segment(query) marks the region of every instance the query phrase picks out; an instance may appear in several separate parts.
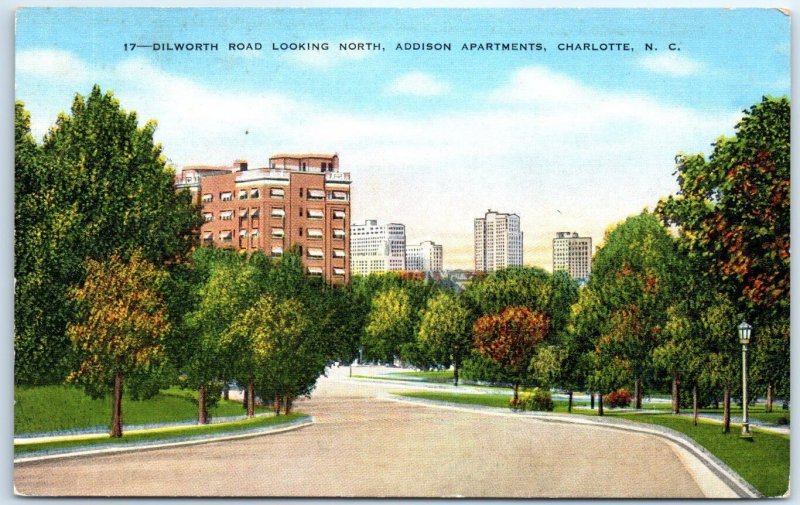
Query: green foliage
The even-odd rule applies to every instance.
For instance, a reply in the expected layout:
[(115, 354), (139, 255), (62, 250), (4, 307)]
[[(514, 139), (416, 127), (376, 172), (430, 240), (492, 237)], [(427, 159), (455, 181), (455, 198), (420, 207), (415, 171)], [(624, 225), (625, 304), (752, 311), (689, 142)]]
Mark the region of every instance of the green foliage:
[(533, 411), (554, 411), (554, 404), (550, 392), (546, 390), (538, 388), (532, 388), (534, 389), (522, 393), (516, 407), (522, 410)]
[(424, 348), (431, 349), (431, 354), (439, 357), (441, 366), (448, 366), (452, 363), (458, 369), (472, 347), (472, 329), (470, 313), (455, 295), (450, 292), (442, 291), (429, 299), (422, 316), (418, 337)]
[(744, 116), (736, 128), (736, 138), (720, 138), (714, 145), (714, 151), (707, 161), (703, 155), (679, 154), (677, 174), (680, 190), (677, 196), (667, 198), (659, 203), (658, 212), (665, 222), (680, 226), (687, 249), (708, 261), (712, 267), (703, 272), (711, 281), (717, 283), (737, 302), (739, 310), (760, 318), (788, 317), (789, 300), (790, 166), (790, 103), (788, 99), (763, 97), (762, 102), (744, 111)]
[(393, 361), (401, 346), (413, 340), (413, 324), (411, 302), (407, 290), (400, 288), (392, 288), (377, 295), (372, 302), (372, 308), (370, 312), (363, 342), (366, 356), (372, 359), (389, 362)]
[(90, 394), (104, 394), (112, 389), (115, 375), (119, 374), (133, 378), (140, 374), (146, 377), (153, 366), (164, 357), (163, 341), (170, 328), (163, 305), (155, 287), (163, 282), (164, 274), (134, 252), (127, 262), (114, 255), (107, 262), (89, 260), (86, 266), (87, 276), (83, 285), (74, 290), (73, 297), (79, 306), (80, 319), (68, 327), (67, 334), (81, 358), (81, 365), (69, 375), (68, 380), (84, 384)]
[(174, 171), (166, 165), (160, 146), (153, 142), (154, 122), (149, 122), (140, 128), (135, 114), (125, 112), (110, 93), (103, 94), (96, 85), (88, 97), (76, 95), (70, 114), (61, 114), (39, 147), (30, 136), (29, 117), (20, 103), (15, 107), (15, 227), (15, 277), (17, 281), (15, 312), (15, 382), (20, 383), (44, 383), (61, 381), (77, 361), (66, 337), (67, 323), (75, 319), (74, 304), (69, 301), (69, 291), (85, 279), (85, 258), (104, 260), (115, 254), (125, 261), (137, 250), (145, 260), (160, 265), (186, 253), (193, 243), (192, 231), (200, 225), (199, 215), (188, 192), (176, 193), (173, 184)]
[(652, 369), (651, 354), (662, 339), (662, 334), (667, 321), (667, 309), (675, 298), (679, 296), (681, 261), (675, 242), (653, 214), (645, 212), (628, 220), (607, 232), (604, 244), (595, 255), (592, 276), (586, 288), (590, 293), (587, 306), (582, 309), (581, 316), (589, 319), (580, 323), (585, 331), (594, 332), (596, 368), (592, 381), (600, 391), (609, 391), (630, 383), (633, 379), (646, 377)]

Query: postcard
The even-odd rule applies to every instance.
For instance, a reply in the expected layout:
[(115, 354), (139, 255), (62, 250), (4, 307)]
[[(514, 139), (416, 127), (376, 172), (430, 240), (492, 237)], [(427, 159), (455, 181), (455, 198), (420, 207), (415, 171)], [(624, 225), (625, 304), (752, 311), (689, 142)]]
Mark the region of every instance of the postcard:
[(748, 498), (789, 496), (790, 428), (789, 222), (790, 206), (790, 12), (778, 9), (294, 8), (21, 8), (16, 11), (15, 134), (14, 490), (24, 496), (429, 498)]

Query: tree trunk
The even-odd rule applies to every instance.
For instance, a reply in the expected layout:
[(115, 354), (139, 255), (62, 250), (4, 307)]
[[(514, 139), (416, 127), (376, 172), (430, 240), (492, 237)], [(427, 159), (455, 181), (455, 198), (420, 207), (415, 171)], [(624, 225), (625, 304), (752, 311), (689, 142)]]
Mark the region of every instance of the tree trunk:
[(603, 416), (604, 414), (603, 401), (603, 395), (599, 393), (598, 398), (598, 414), (599, 416)]
[(248, 401), (249, 395), (248, 389), (246, 386), (243, 393), (243, 407), (245, 410), (247, 409), (249, 404), (249, 399)]
[(643, 394), (641, 377), (637, 377), (635, 381), (635, 409), (642, 409), (642, 400)]
[(198, 424), (207, 424), (208, 420), (206, 404), (206, 388), (205, 384), (199, 386), (198, 395)]
[(459, 377), (459, 363), (458, 358), (454, 359), (454, 385), (458, 387)]
[(770, 381), (767, 385), (767, 390), (765, 410), (767, 412), (773, 412), (773, 402), (774, 401), (773, 394), (774, 396), (773, 386)]
[(226, 385), (223, 389), (223, 399), (225, 400), (229, 400), (229, 387)]
[(698, 423), (699, 400), (698, 402), (698, 389), (697, 384), (694, 384), (692, 392), (693, 398), (693, 423), (696, 427)]
[(254, 417), (255, 392), (254, 389), (254, 379), (250, 377), (247, 387), (248, 393), (247, 400), (247, 417), (250, 418)]
[(515, 382), (514, 386), (513, 395), (513, 402), (515, 411), (518, 407), (518, 396), (519, 384)]
[(724, 388), (723, 395), (723, 433), (730, 433), (730, 386), (726, 384)]
[(112, 407), (112, 416), (111, 437), (122, 437), (123, 431), (123, 418), (122, 407), (123, 385), (123, 376), (121, 372), (116, 372), (114, 378), (113, 406)]
[(678, 373), (674, 373), (672, 381), (672, 414), (680, 414), (680, 381)]
[(573, 391), (569, 391), (568, 394), (568, 412), (571, 413), (573, 405)]
[(284, 402), (284, 412), (286, 415), (290, 414), (292, 406), (292, 397), (287, 395)]
[(595, 396), (594, 392), (591, 392), (590, 395), (590, 409), (593, 410), (594, 410), (595, 406)]

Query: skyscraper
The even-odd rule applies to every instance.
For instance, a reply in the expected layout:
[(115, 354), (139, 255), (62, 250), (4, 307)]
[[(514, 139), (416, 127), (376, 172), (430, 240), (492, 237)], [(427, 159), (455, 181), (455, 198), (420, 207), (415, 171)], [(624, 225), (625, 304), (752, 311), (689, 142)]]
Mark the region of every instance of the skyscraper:
[(443, 247), (431, 241), (425, 241), (416, 245), (406, 245), (406, 269), (409, 271), (422, 272), (442, 272), (443, 268)]
[(249, 169), (246, 161), (238, 160), (230, 167), (189, 166), (184, 168), (176, 181), (176, 188), (188, 188), (200, 204), (204, 220), (200, 232), (201, 244), (247, 251), (260, 250), (271, 256), (280, 256), (294, 246), (298, 248), (309, 274), (322, 276), (333, 283), (347, 283), (350, 276), (348, 231), (350, 220), (350, 173), (339, 171), (339, 155), (315, 154), (279, 154), (270, 158), (268, 167)]
[(566, 271), (574, 279), (586, 281), (591, 273), (592, 243), (591, 237), (580, 237), (578, 233), (564, 232), (558, 232), (553, 240), (553, 271)]
[(364, 224), (352, 224), (350, 228), (351, 266), (353, 274), (368, 275), (373, 272), (402, 271), (406, 269), (406, 242), (405, 225), (396, 223), (379, 224), (377, 220), (366, 220)]
[(495, 212), (490, 209), (483, 218), (476, 218), (474, 222), (474, 249), (475, 271), (480, 272), (493, 272), (507, 267), (522, 266), (523, 262), (523, 233), (520, 229), (520, 220), (519, 215)]

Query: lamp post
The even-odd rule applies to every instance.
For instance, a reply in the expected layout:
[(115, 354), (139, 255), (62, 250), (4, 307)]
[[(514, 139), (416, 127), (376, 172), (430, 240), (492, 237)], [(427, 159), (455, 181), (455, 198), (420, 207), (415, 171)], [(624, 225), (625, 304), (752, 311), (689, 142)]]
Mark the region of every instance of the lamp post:
[(747, 350), (751, 336), (752, 326), (745, 322), (743, 322), (738, 325), (739, 340), (742, 345), (742, 363), (743, 369), (742, 379), (743, 383), (742, 388), (743, 414), (741, 438), (752, 439), (752, 435), (750, 431), (748, 415), (747, 372)]

